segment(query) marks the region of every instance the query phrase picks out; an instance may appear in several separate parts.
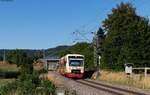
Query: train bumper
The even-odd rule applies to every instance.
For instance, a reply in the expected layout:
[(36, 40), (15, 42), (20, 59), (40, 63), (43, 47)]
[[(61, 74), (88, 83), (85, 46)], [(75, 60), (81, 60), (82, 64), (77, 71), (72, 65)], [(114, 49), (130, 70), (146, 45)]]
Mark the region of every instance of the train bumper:
[(78, 74), (72, 73), (65, 73), (65, 77), (66, 76), (70, 78), (83, 78), (83, 73)]

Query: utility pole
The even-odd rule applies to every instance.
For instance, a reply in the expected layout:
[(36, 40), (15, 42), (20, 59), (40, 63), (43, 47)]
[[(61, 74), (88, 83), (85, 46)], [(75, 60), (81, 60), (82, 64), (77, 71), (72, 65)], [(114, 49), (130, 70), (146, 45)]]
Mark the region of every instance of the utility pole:
[(98, 44), (98, 37), (96, 32), (92, 33), (94, 34), (93, 41), (93, 46), (94, 52), (93, 53), (94, 57), (93, 55), (94, 59), (94, 66), (96, 71), (94, 79), (97, 79), (98, 78), (100, 74), (99, 69), (99, 62), (98, 58), (99, 60), (98, 55), (98, 48), (97, 50)]
[(43, 60), (45, 57), (45, 50), (43, 48)]
[(100, 75), (100, 65), (101, 57), (103, 49), (102, 50), (102, 45), (104, 38), (105, 38), (104, 33), (102, 29), (103, 28), (98, 28), (100, 29), (96, 32), (94, 32), (93, 44), (94, 50), (94, 63), (96, 71), (97, 72), (95, 77), (98, 78)]
[(98, 64), (98, 60), (97, 55), (98, 57), (97, 50), (97, 36), (96, 32), (94, 32), (93, 45), (94, 50), (93, 55), (94, 53), (94, 65), (97, 71)]

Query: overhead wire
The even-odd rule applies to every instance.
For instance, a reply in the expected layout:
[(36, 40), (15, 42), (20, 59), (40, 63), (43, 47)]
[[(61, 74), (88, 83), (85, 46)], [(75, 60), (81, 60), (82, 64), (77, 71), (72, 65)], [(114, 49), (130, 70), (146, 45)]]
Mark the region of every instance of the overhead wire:
[[(93, 36), (93, 32), (95, 32), (98, 27), (97, 23), (96, 26), (95, 24), (93, 28), (92, 26), (92, 29), (90, 25), (89, 27), (89, 25), (93, 24), (91, 23), (96, 23), (94, 22), (98, 23), (95, 21), (100, 21), (96, 19), (93, 19), (95, 20), (90, 23), (86, 23), (88, 24), (83, 25), (77, 29), (72, 33), (75, 37), (76, 38), (80, 39), (77, 37), (79, 37), (83, 39), (88, 42), (91, 42), (91, 38), (90, 40), (86, 35), (91, 35), (92, 34)], [(90, 28), (91, 28), (90, 30), (89, 28)]]
[(95, 31), (97, 28), (99, 24), (99, 23), (93, 26), (92, 27), (91, 29), (91, 24), (96, 22), (97, 23), (96, 21), (100, 21), (96, 19), (93, 20), (95, 21), (92, 20), (88, 22), (88, 23), (81, 26), (77, 29), (74, 30), (76, 31), (71, 32), (71, 34), (69, 35), (73, 36), (68, 39), (73, 41), (69, 43), (71, 44), (75, 44), (77, 42), (82, 42), (80, 41), (84, 42), (82, 41), (91, 42), (91, 38), (90, 40), (86, 35), (91, 35), (94, 31), (95, 33)]

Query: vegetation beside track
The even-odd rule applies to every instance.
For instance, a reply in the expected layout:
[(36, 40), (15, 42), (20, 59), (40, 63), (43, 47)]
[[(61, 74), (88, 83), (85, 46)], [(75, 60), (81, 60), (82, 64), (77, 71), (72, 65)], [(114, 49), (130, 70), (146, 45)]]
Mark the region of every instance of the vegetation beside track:
[(101, 71), (100, 77), (97, 79), (99, 80), (108, 82), (113, 84), (117, 83), (116, 84), (126, 85), (131, 87), (135, 87), (143, 89), (148, 90), (150, 89), (150, 77), (144, 77), (144, 75), (134, 75), (134, 74), (130, 77), (125, 74), (124, 72), (120, 72), (106, 71), (102, 70), (104, 71)]

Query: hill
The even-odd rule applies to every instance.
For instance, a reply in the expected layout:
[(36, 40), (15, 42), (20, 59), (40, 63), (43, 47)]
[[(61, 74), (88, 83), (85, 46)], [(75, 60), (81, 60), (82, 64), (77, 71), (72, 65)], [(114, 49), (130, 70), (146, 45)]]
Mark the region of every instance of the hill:
[[(67, 46), (63, 45), (65, 46), (59, 46), (52, 48), (44, 49), (46, 50), (40, 49), (35, 50), (33, 49), (20, 49), (23, 51), (26, 53), (27, 53), (27, 55), (31, 57), (34, 56), (43, 57), (44, 52), (45, 54), (45, 56), (58, 56), (59, 52), (72, 46)], [(4, 60), (3, 59), (4, 53), (4, 49), (0, 49), (0, 61)], [(7, 58), (7, 54), (11, 53), (13, 50), (16, 50), (14, 49), (5, 49), (5, 54)]]
[(72, 46), (67, 46), (63, 45), (65, 46), (58, 46), (54, 48), (50, 48), (45, 50), (45, 55), (47, 56), (51, 56), (49, 57), (54, 56), (59, 56), (59, 53), (64, 50), (67, 49), (68, 49)]

